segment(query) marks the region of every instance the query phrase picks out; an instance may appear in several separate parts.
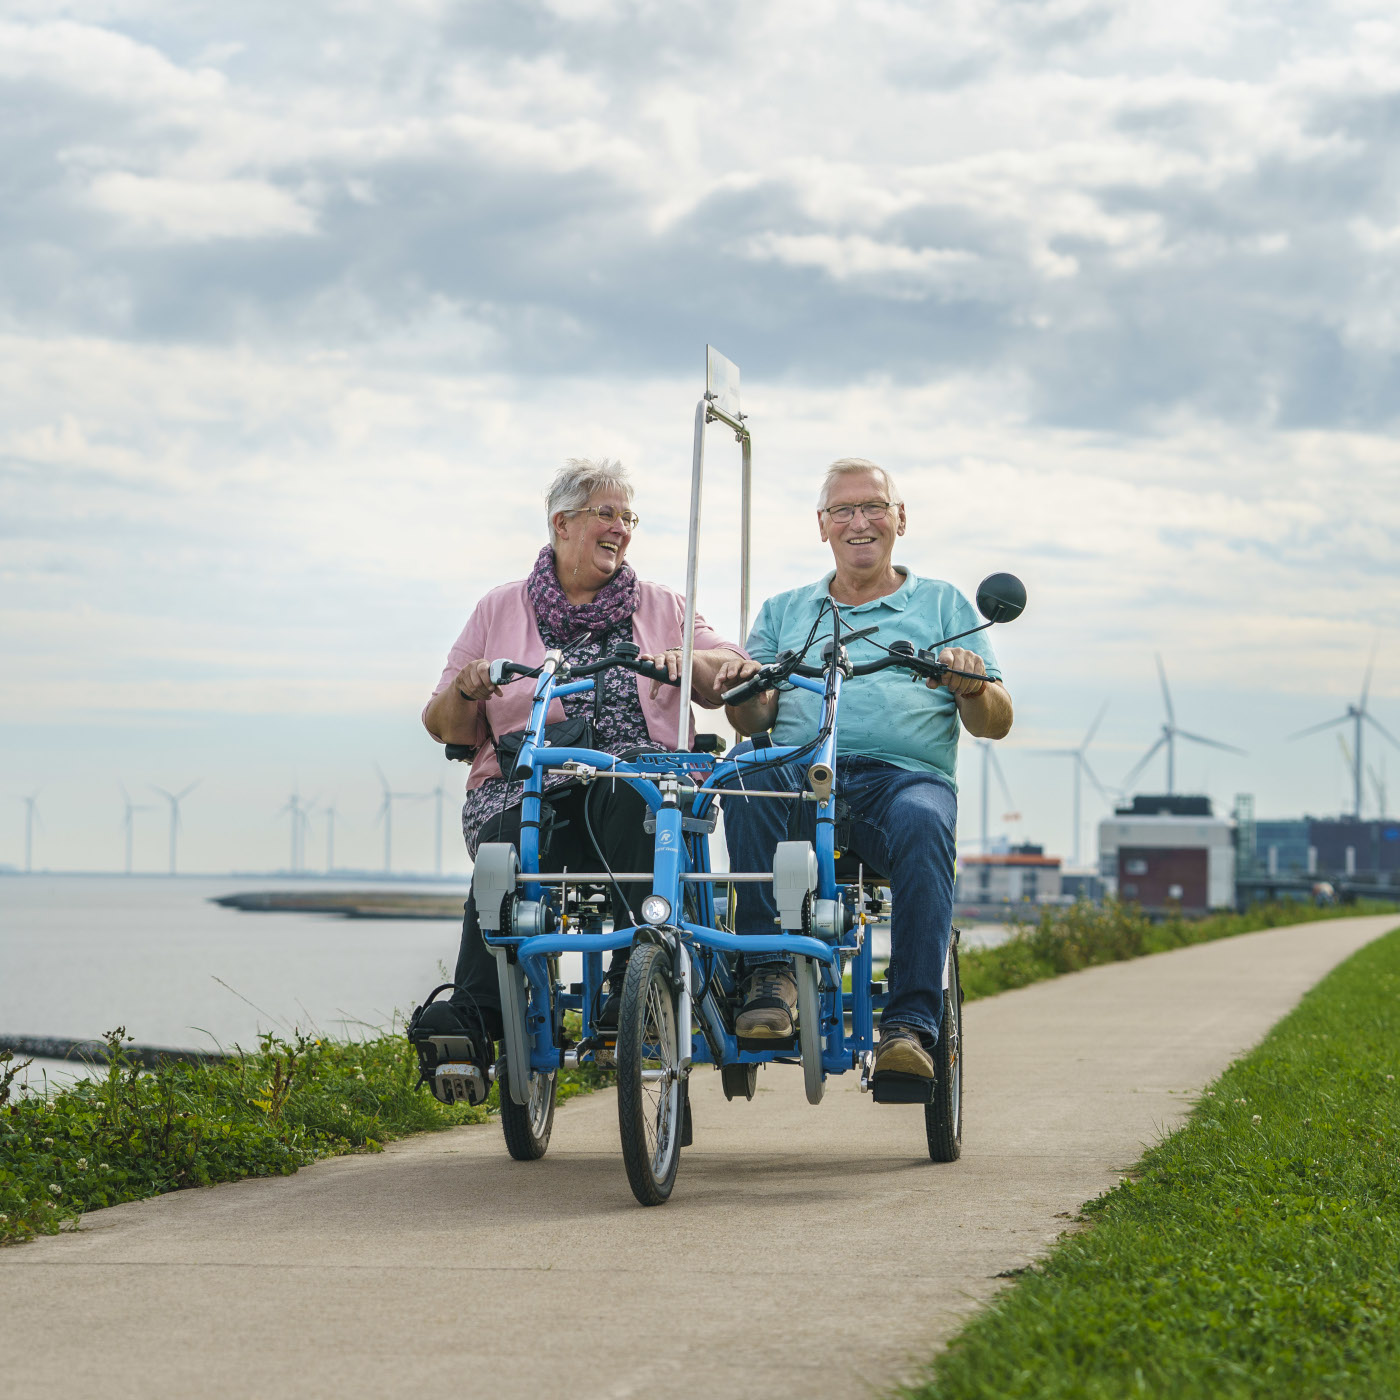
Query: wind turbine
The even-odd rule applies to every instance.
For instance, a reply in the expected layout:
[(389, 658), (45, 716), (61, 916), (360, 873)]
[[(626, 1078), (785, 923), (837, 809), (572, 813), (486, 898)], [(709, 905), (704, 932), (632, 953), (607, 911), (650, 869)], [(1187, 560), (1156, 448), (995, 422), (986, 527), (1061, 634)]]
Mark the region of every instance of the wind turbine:
[[(1014, 801), (1011, 795), (991, 740), (974, 740), (981, 750), (981, 820), (980, 845), (982, 853), (986, 854), (989, 849), (989, 770), (994, 769), (1008, 808), (1014, 808)], [(1012, 814), (1008, 812), (1006, 817), (1010, 818)]]
[(153, 810), (152, 806), (134, 804), (125, 785), (119, 783), (124, 802), (125, 875), (130, 876), (133, 870), (134, 813)]
[(442, 874), (443, 852), (443, 814), (444, 788), (440, 779), (429, 795), (435, 798), (435, 875), (440, 878)]
[(326, 870), (329, 875), (334, 869), (334, 841), (336, 810), (335, 804), (331, 803), (324, 808), (324, 814), (326, 818)]
[(1073, 863), (1077, 868), (1080, 863), (1082, 820), (1081, 822), (1081, 778), (1085, 774), (1101, 796), (1108, 800), (1110, 795), (1097, 778), (1087, 760), (1086, 752), (1108, 708), (1108, 702), (1105, 702), (1078, 747), (1072, 748), (1030, 750), (1034, 755), (1068, 757), (1073, 761), (1074, 771), (1073, 802)]
[(1124, 779), (1122, 786), (1125, 790), (1129, 789), (1154, 755), (1165, 746), (1166, 756), (1167, 795), (1173, 795), (1175, 787), (1175, 740), (1179, 738), (1224, 751), (1243, 754), (1246, 750), (1183, 730), (1176, 725), (1173, 706), (1160, 654), (1154, 653), (1162, 689), (1167, 717), (1160, 736)]
[(180, 803), (199, 785), (199, 779), (184, 788), (180, 793), (174, 794), (155, 785), (151, 785), (153, 790), (166, 799), (170, 805), (170, 827), (169, 834), (170, 876), (177, 874), (176, 847), (179, 822)]
[(37, 804), (38, 789), (32, 794), (17, 798), (26, 805), (25, 836), (25, 860), (24, 869), (26, 874), (32, 873), (32, 861), (33, 829), (37, 814)]
[(1288, 736), (1290, 741), (1350, 722), (1354, 724), (1354, 738), (1351, 751), (1355, 820), (1361, 820), (1364, 791), (1363, 780), (1365, 769), (1363, 758), (1363, 739), (1364, 725), (1368, 723), (1393, 745), (1400, 748), (1400, 743), (1366, 708), (1376, 652), (1373, 648), (1364, 679), (1360, 702), (1355, 705), (1348, 704), (1344, 715), (1306, 728)]
[(309, 833), (310, 813), (316, 799), (311, 799), (303, 804), (295, 787), (285, 805), (278, 811), (277, 815), (290, 814), (290, 870), (292, 874), (301, 873), (304, 867), (304, 838)]
[(392, 828), (393, 804), (395, 800), (421, 800), (431, 794), (393, 791), (381, 768), (376, 762), (375, 767), (381, 784), (383, 796), (376, 818), (377, 822), (383, 821), (385, 836), (385, 854), (384, 869), (386, 874), (390, 874), (392, 869)]

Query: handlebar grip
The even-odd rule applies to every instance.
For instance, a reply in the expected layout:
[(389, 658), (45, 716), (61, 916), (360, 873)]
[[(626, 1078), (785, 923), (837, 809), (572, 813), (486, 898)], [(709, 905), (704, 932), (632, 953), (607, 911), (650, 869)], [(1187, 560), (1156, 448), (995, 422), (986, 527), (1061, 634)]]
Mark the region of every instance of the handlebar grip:
[(679, 686), (680, 682), (679, 678), (671, 679), (665, 668), (656, 666), (653, 662), (638, 661), (627, 664), (627, 668), (646, 678), (660, 681), (664, 684)]
[(454, 744), (445, 744), (445, 758), (449, 761), (472, 761), (477, 751), (475, 747), (466, 745)]
[(732, 705), (742, 703), (759, 694), (769, 687), (762, 672), (760, 672), (727, 691), (722, 693), (721, 698), (725, 704)]

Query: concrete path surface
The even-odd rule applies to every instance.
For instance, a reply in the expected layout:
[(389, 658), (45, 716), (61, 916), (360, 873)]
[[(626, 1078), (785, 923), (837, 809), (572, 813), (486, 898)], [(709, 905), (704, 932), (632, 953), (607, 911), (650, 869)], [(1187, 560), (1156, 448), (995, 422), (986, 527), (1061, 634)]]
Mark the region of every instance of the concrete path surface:
[(530, 1165), (509, 1161), (496, 1124), (413, 1138), (378, 1155), (336, 1159), (285, 1178), (210, 1187), (90, 1214), (81, 1231), (0, 1251), (0, 1390), (11, 1400), (78, 1392), (120, 1397), (555, 1397), (866, 1397), (911, 1374), (999, 1284), (995, 1276), (1044, 1252), (1082, 1202), (1103, 1191), (1189, 1109), (1189, 1096), (1251, 1046), (1332, 966), (1398, 922), (1392, 915), (1278, 929), (1088, 971), (967, 1006), (964, 1157), (954, 1165), (928, 1162), (919, 1109), (874, 1105), (849, 1074), (832, 1080), (822, 1106), (807, 1106), (798, 1069), (767, 1068), (753, 1102), (725, 1103), (716, 1072), (700, 1070), (692, 1089), (696, 1144), (684, 1154), (673, 1201), (657, 1210), (635, 1206), (621, 1166), (612, 1093), (574, 1100), (559, 1111), (548, 1157)]

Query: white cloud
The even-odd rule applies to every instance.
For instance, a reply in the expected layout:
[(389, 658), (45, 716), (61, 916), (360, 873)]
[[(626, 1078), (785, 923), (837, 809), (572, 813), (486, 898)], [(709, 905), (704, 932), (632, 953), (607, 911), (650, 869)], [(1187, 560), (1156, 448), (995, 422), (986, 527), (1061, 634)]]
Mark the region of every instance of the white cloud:
[(114, 171), (98, 176), (91, 185), (91, 198), (97, 207), (124, 220), (135, 229), (163, 240), (200, 242), (216, 239), (242, 239), (313, 234), (317, 226), (314, 212), (288, 192), (264, 181), (241, 179), (197, 181)]
[[(12, 198), (1, 221), (0, 376), (10, 392), (0, 438), (0, 580), (0, 651), (25, 660), (0, 676), (0, 722), (80, 733), (96, 722), (216, 715), (349, 715), (417, 750), (416, 705), (474, 597), (525, 568), (539, 541), (539, 488), (561, 456), (606, 451), (637, 467), (646, 522), (633, 551), (640, 570), (678, 583), (698, 347), (711, 338), (745, 368), (763, 524), (755, 587), (762, 593), (810, 578), (823, 562), (810, 528), (812, 483), (825, 460), (852, 451), (891, 465), (911, 503), (910, 562), (970, 587), (994, 566), (1025, 573), (1033, 607), (1001, 641), (1020, 708), (1016, 742), (1079, 737), (1103, 695), (1115, 698), (1100, 748), (1125, 770), (1156, 722), (1154, 648), (1164, 651), (1181, 706), (1257, 752), (1222, 778), (1296, 806), (1328, 756), (1269, 748), (1266, 735), (1353, 691), (1374, 632), (1400, 629), (1392, 542), (1400, 533), (1393, 483), (1399, 180), (1388, 123), (1400, 90), (1400, 27), (1380, 0), (1281, 13), (1263, 0), (1013, 6), (777, 0), (712, 12), (711, 44), (691, 43), (698, 8), (652, 3), (414, 4), (170, 9), (146, 0), (20, 0), (0, 30), (0, 83), (28, 123), (0, 133)], [(735, 556), (732, 442), (712, 442), (701, 606), (729, 626)], [(1029, 812), (1061, 831), (1054, 778), (1025, 770)], [(1373, 694), (1400, 701), (1394, 648), (1382, 648)]]

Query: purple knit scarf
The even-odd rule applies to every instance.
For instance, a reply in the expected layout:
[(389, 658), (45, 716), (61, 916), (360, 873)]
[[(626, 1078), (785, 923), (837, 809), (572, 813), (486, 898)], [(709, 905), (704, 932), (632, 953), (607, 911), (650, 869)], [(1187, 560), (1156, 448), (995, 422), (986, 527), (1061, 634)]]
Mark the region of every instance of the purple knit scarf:
[(527, 588), (542, 639), (548, 647), (562, 647), (574, 641), (584, 632), (601, 633), (634, 614), (638, 602), (639, 586), (637, 576), (631, 567), (624, 563), (598, 592), (590, 603), (578, 605), (569, 602), (556, 574), (554, 550), (547, 544), (541, 550), (527, 581)]

